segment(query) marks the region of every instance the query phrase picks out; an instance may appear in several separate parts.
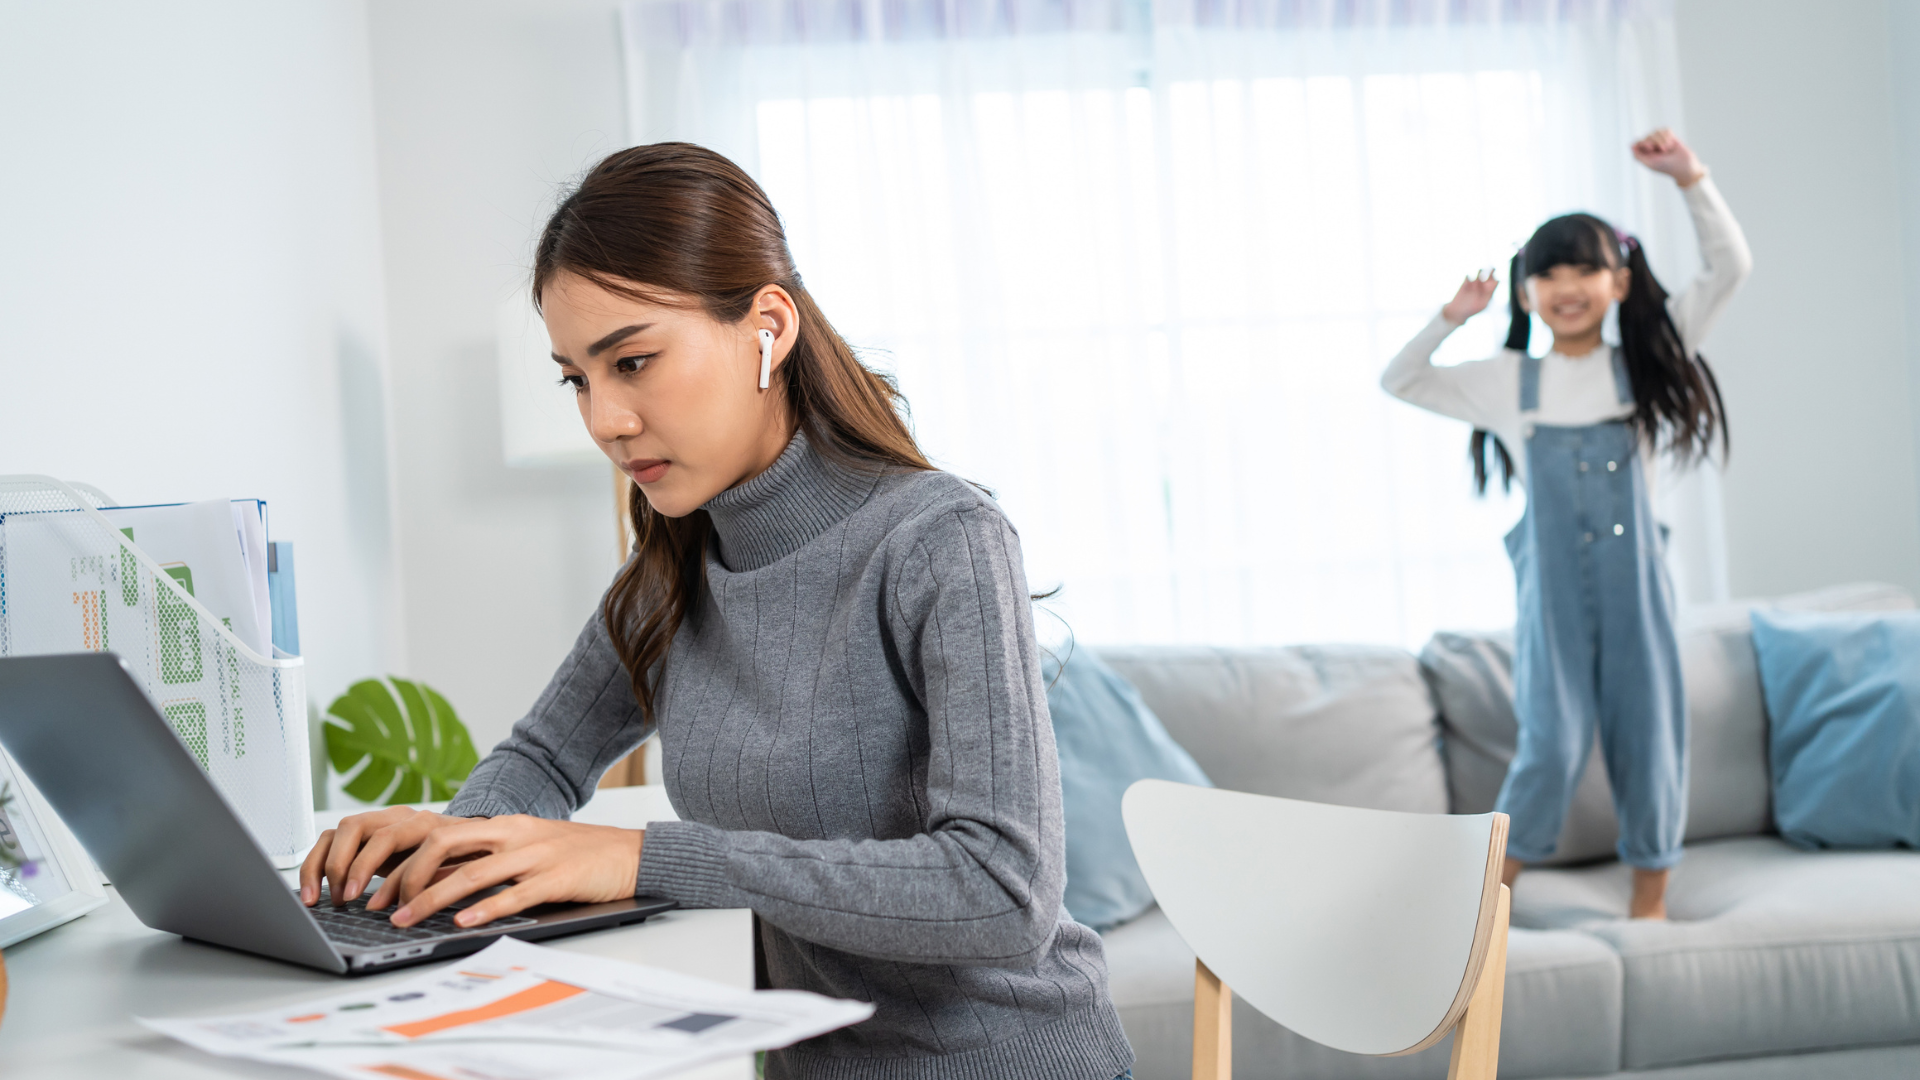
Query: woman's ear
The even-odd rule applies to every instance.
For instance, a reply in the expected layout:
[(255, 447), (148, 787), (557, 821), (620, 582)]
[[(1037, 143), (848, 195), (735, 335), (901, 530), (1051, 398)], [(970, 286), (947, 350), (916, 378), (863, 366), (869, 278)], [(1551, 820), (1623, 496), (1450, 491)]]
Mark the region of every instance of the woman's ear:
[(1630, 290), (1632, 270), (1622, 265), (1614, 270), (1613, 291), (1612, 299), (1616, 302), (1624, 302)]
[(1534, 309), (1534, 303), (1532, 277), (1522, 278), (1519, 283), (1519, 287), (1516, 291), (1520, 310), (1531, 315)]
[(770, 330), (774, 337), (772, 368), (779, 369), (798, 338), (799, 322), (797, 307), (790, 295), (780, 285), (767, 285), (756, 295), (748, 321), (748, 332), (756, 339), (754, 355), (758, 356), (758, 331)]

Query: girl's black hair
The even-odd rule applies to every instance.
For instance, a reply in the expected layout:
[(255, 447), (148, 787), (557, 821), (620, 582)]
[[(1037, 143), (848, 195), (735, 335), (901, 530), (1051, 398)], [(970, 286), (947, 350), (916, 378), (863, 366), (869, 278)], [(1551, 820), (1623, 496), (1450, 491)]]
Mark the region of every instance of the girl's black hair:
[[(1526, 276), (1544, 274), (1561, 265), (1630, 270), (1628, 294), (1618, 307), (1620, 343), (1636, 407), (1629, 420), (1641, 436), (1684, 462), (1709, 455), (1717, 436), (1723, 457), (1731, 448), (1723, 400), (1713, 372), (1702, 356), (1689, 356), (1666, 307), (1667, 293), (1655, 278), (1637, 239), (1617, 232), (1609, 223), (1591, 214), (1577, 213), (1554, 218), (1542, 225), (1512, 259), (1509, 278), (1510, 325), (1506, 348), (1525, 352), (1530, 342), (1531, 316), (1520, 302)], [(1484, 495), (1489, 477), (1489, 442), (1501, 470), (1503, 489), (1510, 489), (1515, 469), (1511, 454), (1498, 437), (1476, 428), (1469, 443), (1476, 490)]]

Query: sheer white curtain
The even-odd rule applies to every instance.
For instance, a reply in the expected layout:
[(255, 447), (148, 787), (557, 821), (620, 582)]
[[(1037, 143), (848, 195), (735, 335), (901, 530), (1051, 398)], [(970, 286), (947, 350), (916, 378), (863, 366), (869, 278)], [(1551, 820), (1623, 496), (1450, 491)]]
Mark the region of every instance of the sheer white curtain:
[[(1446, 300), (1463, 272), (1498, 264), (1552, 212), (1589, 208), (1643, 235), (1662, 275), (1677, 286), (1698, 263), (1679, 197), (1631, 162), (1625, 147), (1641, 131), (1679, 119), (1669, 11), (1664, 3), (1148, 3), (1116, 0), (640, 0), (624, 10), (634, 140), (698, 141), (734, 157), (764, 184), (785, 220), (804, 280), (845, 335), (902, 383), (920, 440), (942, 465), (992, 487), (1022, 534), (1032, 585), (1063, 588), (1055, 606), (1082, 641), (1236, 643), (1355, 640), (1418, 644), (1436, 628), (1510, 623), (1514, 591), (1500, 536), (1521, 510), (1520, 498), (1470, 496), (1465, 427), (1392, 402), (1376, 385), (1383, 364)], [(1678, 521), (1689, 592), (1714, 592), (1710, 512)], [(1505, 336), (1505, 312), (1496, 308), (1450, 340), (1442, 360), (1487, 356)], [(1698, 481), (1674, 490), (1690, 511), (1707, 500)]]

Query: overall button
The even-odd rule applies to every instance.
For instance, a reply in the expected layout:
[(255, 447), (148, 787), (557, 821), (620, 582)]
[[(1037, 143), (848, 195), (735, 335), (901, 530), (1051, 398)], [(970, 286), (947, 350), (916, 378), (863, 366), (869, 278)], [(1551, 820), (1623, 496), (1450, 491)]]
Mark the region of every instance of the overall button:
[(1609, 461), (1607, 464), (1607, 468), (1609, 472), (1617, 471), (1617, 462), (1613, 461)]
[(1621, 524), (1616, 524), (1613, 528), (1614, 535), (1619, 536), (1624, 534), (1624, 526)]
[(1594, 533), (1590, 532), (1586, 532), (1583, 537), (1583, 541), (1587, 543), (1591, 543), (1594, 541), (1595, 537)]
[(1588, 463), (1583, 461), (1578, 463), (1578, 472), (1584, 473), (1588, 471)]

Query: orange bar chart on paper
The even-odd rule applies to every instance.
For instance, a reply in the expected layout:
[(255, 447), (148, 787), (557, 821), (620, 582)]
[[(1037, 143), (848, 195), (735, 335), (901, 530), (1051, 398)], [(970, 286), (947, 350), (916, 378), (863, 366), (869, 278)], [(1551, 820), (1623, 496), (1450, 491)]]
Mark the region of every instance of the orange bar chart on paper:
[(669, 1075), (697, 1064), (781, 1046), (859, 1021), (872, 1014), (872, 1005), (795, 992), (752, 992), (656, 968), (536, 946), (507, 937), (452, 968), (425, 973), (405, 982), (331, 996), (294, 1007), (207, 1018), (139, 1019), (143, 1025), (210, 1053), (302, 1067), (327, 1075), (364, 1079), (369, 1073), (409, 1080), (445, 1080), (510, 1071), (515, 1077), (588, 1080)]

